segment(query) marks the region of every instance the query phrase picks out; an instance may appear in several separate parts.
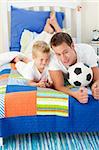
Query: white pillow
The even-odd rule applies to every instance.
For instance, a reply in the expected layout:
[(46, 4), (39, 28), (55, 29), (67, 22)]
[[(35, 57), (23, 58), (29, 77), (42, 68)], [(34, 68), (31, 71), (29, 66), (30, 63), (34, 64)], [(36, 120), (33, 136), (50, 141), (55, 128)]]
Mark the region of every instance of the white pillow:
[(10, 52), (5, 52), (0, 54), (0, 66), (10, 62), (17, 56), (20, 56), (18, 57), (22, 58), (26, 56), (20, 52), (12, 51)]
[[(48, 44), (49, 44), (51, 39), (53, 35), (54, 34), (50, 34), (44, 31), (42, 33), (38, 34), (35, 32), (30, 32), (30, 31), (25, 29), (22, 34), (20, 42), (21, 48), (21, 50), (20, 51), (26, 55), (31, 61), (32, 59), (32, 47), (34, 42), (39, 41), (44, 41)], [(70, 28), (66, 29), (64, 27), (62, 31), (67, 33), (71, 35), (71, 31)], [(74, 42), (74, 39), (73, 40)]]
[(31, 59), (30, 60), (32, 59), (32, 51), (33, 43), (35, 43), (37, 41), (44, 41), (49, 44), (50, 40), (53, 35), (52, 33), (52, 35), (44, 31), (42, 33), (38, 34), (34, 32), (30, 32), (29, 30), (24, 30), (21, 37), (20, 43), (21, 47), (21, 50), (20, 51), (26, 55), (24, 56), (26, 56)]

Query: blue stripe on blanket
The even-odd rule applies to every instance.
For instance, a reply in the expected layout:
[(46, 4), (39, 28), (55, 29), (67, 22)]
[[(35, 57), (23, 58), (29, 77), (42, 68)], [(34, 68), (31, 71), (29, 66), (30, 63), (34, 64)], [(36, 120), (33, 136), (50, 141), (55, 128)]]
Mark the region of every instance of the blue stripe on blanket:
[(11, 70), (12, 69), (5, 69), (1, 71), (0, 74), (1, 75), (5, 74), (9, 74)]
[(17, 92), (28, 91), (32, 91), (37, 90), (37, 87), (30, 86), (26, 86), (22, 85), (23, 86), (19, 85), (8, 85), (6, 89), (6, 93)]

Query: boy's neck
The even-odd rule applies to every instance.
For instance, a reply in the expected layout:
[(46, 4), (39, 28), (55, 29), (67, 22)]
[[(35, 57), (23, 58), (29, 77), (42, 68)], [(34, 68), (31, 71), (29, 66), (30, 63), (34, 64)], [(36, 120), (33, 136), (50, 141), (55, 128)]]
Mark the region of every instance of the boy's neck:
[(40, 73), (42, 73), (44, 69), (37, 68)]

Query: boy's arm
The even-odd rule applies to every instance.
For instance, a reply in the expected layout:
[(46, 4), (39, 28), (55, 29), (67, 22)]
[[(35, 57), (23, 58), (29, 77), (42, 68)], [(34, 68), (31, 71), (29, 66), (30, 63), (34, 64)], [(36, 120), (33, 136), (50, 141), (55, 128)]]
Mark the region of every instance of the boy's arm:
[(29, 80), (28, 83), (28, 85), (33, 86), (41, 87), (45, 88), (46, 87), (44, 82), (39, 81), (41, 82), (36, 82), (33, 80)]
[(75, 91), (75, 92), (70, 90), (69, 88), (64, 86), (64, 80), (63, 75), (61, 71), (54, 71), (50, 70), (49, 73), (50, 71), (51, 78), (53, 82), (53, 84), (56, 90), (62, 91), (63, 92), (69, 95), (74, 97), (75, 98), (80, 102), (83, 103), (87, 103), (88, 101), (88, 92), (86, 88), (81, 88), (77, 91)]

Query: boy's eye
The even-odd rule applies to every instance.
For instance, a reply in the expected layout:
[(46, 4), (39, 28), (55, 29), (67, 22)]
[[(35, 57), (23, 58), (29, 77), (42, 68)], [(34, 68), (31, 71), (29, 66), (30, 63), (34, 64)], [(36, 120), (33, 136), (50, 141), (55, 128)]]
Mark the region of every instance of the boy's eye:
[(58, 56), (60, 56), (60, 54), (55, 54)]
[(40, 60), (43, 61), (43, 59)]

